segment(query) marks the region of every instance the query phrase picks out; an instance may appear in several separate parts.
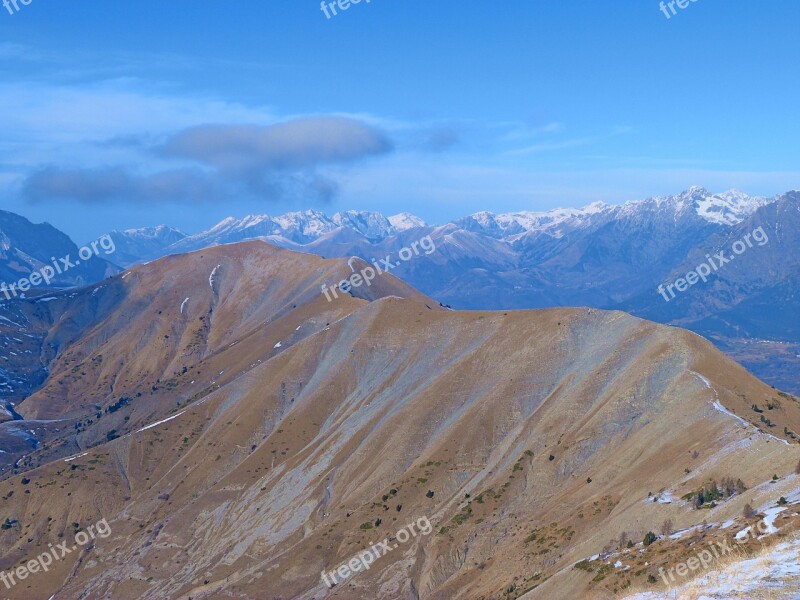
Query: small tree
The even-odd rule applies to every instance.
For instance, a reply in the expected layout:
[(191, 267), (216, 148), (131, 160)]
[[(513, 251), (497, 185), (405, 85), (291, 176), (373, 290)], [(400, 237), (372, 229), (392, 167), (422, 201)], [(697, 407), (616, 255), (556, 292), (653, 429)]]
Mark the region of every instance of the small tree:
[(621, 550), (625, 548), (627, 544), (628, 540), (628, 538), (627, 533), (623, 531), (620, 535), (618, 547), (620, 551)]
[(752, 506), (748, 503), (744, 506), (743, 511), (743, 516), (748, 519), (753, 517), (756, 513)]
[(653, 532), (649, 531), (644, 537), (643, 542), (644, 546), (649, 546), (659, 538)]
[(673, 532), (673, 524), (671, 519), (667, 519), (662, 523), (661, 531), (662, 535), (667, 536), (671, 535)]

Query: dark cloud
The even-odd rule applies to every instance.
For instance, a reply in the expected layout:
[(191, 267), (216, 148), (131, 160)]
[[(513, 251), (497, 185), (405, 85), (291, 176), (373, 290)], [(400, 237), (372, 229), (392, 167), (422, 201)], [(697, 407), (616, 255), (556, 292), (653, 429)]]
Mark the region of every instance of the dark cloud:
[[(137, 175), (124, 168), (67, 169), (51, 166), (33, 173), (23, 182), (22, 193), (32, 203), (54, 200), (66, 200), (89, 204), (116, 202), (137, 202), (150, 203), (173, 202), (196, 203), (243, 195), (266, 200), (304, 199), (328, 202), (339, 192), (336, 183), (316, 172), (322, 165), (351, 163), (363, 158), (390, 152), (393, 144), (379, 131), (354, 119), (334, 117), (298, 119), (270, 126), (206, 126), (189, 129), (178, 133), (150, 151), (162, 157), (193, 162), (196, 166), (162, 171), (146, 175)], [(132, 139), (115, 139), (113, 145), (132, 146)]]

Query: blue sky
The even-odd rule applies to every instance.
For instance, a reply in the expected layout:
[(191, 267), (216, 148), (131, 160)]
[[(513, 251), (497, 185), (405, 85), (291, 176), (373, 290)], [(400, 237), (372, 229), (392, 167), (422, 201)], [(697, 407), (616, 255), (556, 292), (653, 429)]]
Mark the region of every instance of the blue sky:
[(716, 192), (735, 187), (751, 194), (771, 195), (800, 187), (799, 149), (800, 48), (796, 35), (800, 6), (796, 0), (696, 0), (668, 20), (652, 0), (455, 2), (450, 0), (365, 0), (327, 20), (316, 0), (161, 1), (33, 0), (11, 14), (0, 5), (0, 208), (54, 224), (81, 242), (111, 230), (167, 223), (193, 234), (227, 217), (313, 208), (329, 213), (347, 209), (415, 212), (430, 222), (442, 222), (477, 211), (541, 210), (600, 201), (615, 203), (702, 185)]

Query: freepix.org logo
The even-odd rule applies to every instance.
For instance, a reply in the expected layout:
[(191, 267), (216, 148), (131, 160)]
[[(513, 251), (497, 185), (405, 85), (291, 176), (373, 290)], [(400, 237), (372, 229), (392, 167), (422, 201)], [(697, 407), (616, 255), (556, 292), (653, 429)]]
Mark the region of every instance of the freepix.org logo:
[(764, 246), (770, 241), (763, 227), (759, 227), (747, 234), (741, 240), (737, 240), (731, 246), (732, 254), (726, 256), (724, 249), (718, 252), (713, 256), (707, 253), (706, 258), (707, 262), (702, 263), (693, 270), (688, 272), (683, 278), (679, 278), (672, 283), (666, 285), (662, 284), (658, 286), (657, 291), (667, 303), (676, 297), (675, 288), (679, 292), (683, 292), (700, 281), (706, 283), (710, 275), (735, 259), (735, 257), (744, 253), (749, 248), (753, 248), (755, 243), (759, 246)]
[(21, 10), (19, 5), (27, 6), (31, 4), (33, 0), (2, 0), (3, 5), (12, 16)]
[(373, 562), (397, 548), (399, 544), (408, 542), (412, 537), (416, 537), (418, 533), (424, 536), (428, 535), (433, 531), (433, 527), (426, 515), (410, 523), (400, 530), (392, 538), (387, 538), (373, 545), (368, 549), (361, 552), (345, 563), (328, 572), (322, 571), (321, 577), (329, 589), (343, 582), (352, 575), (363, 570), (369, 570)]
[(60, 560), (81, 546), (85, 546), (97, 537), (106, 538), (111, 534), (111, 529), (105, 518), (95, 524), (77, 532), (74, 539), (75, 543), (69, 548), (67, 540), (56, 545), (49, 544), (48, 550), (37, 557), (28, 561), (25, 565), (21, 565), (10, 571), (0, 571), (0, 579), (8, 590), (20, 580), (24, 580), (30, 575), (42, 571), (47, 572), (54, 561)]
[(429, 255), (437, 249), (430, 235), (425, 237), (401, 249), (398, 253), (400, 260), (393, 262), (391, 255), (387, 255), (384, 259), (380, 259), (380, 263), (374, 259), (372, 265), (366, 267), (359, 272), (355, 272), (354, 261), (361, 260), (354, 256), (348, 263), (352, 272), (349, 278), (343, 280), (331, 288), (326, 284), (321, 285), (321, 292), (330, 303), (335, 298), (339, 298), (337, 289), (346, 294), (365, 283), (369, 288), (376, 276), (387, 272), (393, 268), (399, 267), (401, 263), (409, 261), (416, 256), (420, 256), (420, 247), (425, 255)]
[[(329, 21), (334, 16), (338, 16), (337, 8), (343, 12), (349, 9), (353, 5), (359, 4), (362, 0), (339, 0), (328, 2), (326, 0), (322, 0), (321, 5), (321, 10)], [(365, 4), (369, 4), (372, 0), (365, 0)]]
[(28, 276), (10, 284), (3, 282), (0, 286), (0, 292), (4, 295), (6, 300), (10, 300), (12, 296), (18, 297), (17, 291), (24, 292), (30, 290), (32, 286), (37, 286), (43, 283), (48, 286), (57, 275), (63, 274), (79, 264), (99, 255), (99, 248), (103, 249), (106, 255), (113, 253), (116, 249), (113, 239), (108, 235), (103, 236), (78, 250), (78, 258), (73, 261), (70, 254), (58, 259), (51, 257), (52, 265), (46, 265)]

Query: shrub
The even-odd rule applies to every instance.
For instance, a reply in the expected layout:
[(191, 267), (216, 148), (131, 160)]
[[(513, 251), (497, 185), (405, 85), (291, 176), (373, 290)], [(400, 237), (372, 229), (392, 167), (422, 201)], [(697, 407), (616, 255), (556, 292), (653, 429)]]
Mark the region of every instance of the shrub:
[(751, 504), (748, 503), (744, 506), (743, 511), (743, 516), (748, 519), (753, 517), (756, 513)]
[(652, 544), (653, 542), (657, 541), (658, 537), (653, 532), (649, 531), (644, 537), (643, 542), (644, 546), (648, 546)]
[(671, 535), (673, 532), (673, 524), (671, 519), (667, 519), (662, 523), (661, 531), (662, 535), (667, 536)]
[(585, 559), (584, 560), (577, 562), (574, 566), (575, 569), (583, 570), (587, 572), (593, 572), (594, 570), (590, 565), (589, 561)]
[(130, 399), (127, 397), (122, 397), (105, 409), (107, 413), (113, 413), (130, 403)]
[(787, 504), (787, 500), (782, 496), (777, 502), (777, 504), (782, 506), (783, 505)]

